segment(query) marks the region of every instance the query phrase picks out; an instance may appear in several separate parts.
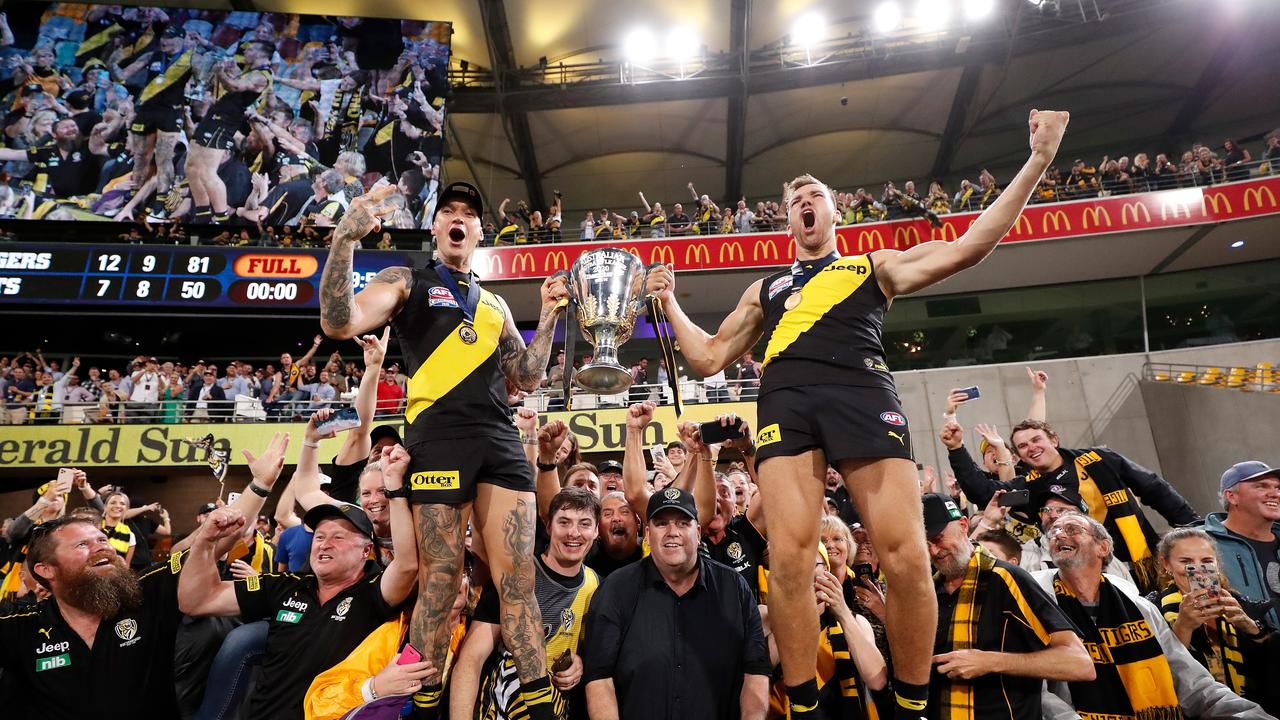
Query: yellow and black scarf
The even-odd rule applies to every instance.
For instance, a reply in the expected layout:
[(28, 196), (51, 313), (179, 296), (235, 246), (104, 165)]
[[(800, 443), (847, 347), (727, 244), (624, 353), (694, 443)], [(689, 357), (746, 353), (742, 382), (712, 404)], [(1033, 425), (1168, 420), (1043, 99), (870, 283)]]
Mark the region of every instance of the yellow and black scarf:
[[(1159, 539), (1146, 522), (1137, 500), (1127, 486), (1103, 460), (1097, 450), (1076, 451), (1060, 449), (1064, 462), (1072, 462), (1078, 485), (1078, 492), (1087, 504), (1090, 517), (1103, 523), (1114, 540), (1114, 553), (1120, 560), (1128, 562), (1133, 579), (1141, 595), (1159, 590), (1158, 567), (1153, 550)], [(1026, 475), (1026, 483), (1034, 495), (1045, 492), (1036, 482), (1045, 478), (1036, 470)]]
[(1093, 660), (1097, 676), (1093, 682), (1069, 682), (1073, 705), (1083, 720), (1105, 718), (1109, 720), (1180, 720), (1184, 717), (1176, 692), (1170, 667), (1155, 632), (1134, 602), (1102, 576), (1100, 587), (1096, 621), (1060, 578), (1054, 580), (1055, 599), (1065, 614), (1081, 631), (1086, 648)]
[[(335, 92), (326, 120), (324, 136), (328, 139), (336, 140), (339, 146), (339, 151), (355, 150), (363, 112), (362, 103), (362, 88), (358, 88), (348, 94), (339, 90)], [(334, 137), (336, 129), (338, 136)]]
[[(947, 642), (942, 650), (949, 652), (974, 648), (977, 641), (979, 617), (982, 609), (976, 601), (985, 577), (995, 566), (996, 558), (982, 546), (975, 545), (963, 580), (959, 588), (952, 620), (946, 631)], [(942, 678), (941, 707), (941, 719), (946, 720), (975, 720), (975, 690), (972, 682), (962, 680), (954, 681), (948, 678)], [(941, 581), (941, 577), (935, 576), (935, 581)]]
[(842, 628), (831, 613), (823, 613), (822, 638), (829, 645), (834, 664), (833, 671), (825, 681), (820, 677), (820, 693), (826, 694), (829, 690), (839, 694), (840, 699), (838, 717), (844, 720), (878, 720), (879, 716), (878, 709), (857, 670), (848, 640)]
[(109, 544), (114, 548), (121, 557), (127, 556), (133, 534), (129, 526), (123, 521), (111, 527), (104, 518), (102, 528), (108, 539)]
[[(1221, 617), (1216, 619), (1217, 641), (1213, 641), (1202, 626), (1193, 632), (1190, 653), (1199, 662), (1208, 669), (1217, 681), (1225, 685), (1238, 695), (1244, 697), (1246, 693), (1246, 672), (1241, 640), (1234, 626)], [(1171, 627), (1177, 621), (1183, 596), (1176, 586), (1170, 586), (1159, 597), (1160, 610)]]

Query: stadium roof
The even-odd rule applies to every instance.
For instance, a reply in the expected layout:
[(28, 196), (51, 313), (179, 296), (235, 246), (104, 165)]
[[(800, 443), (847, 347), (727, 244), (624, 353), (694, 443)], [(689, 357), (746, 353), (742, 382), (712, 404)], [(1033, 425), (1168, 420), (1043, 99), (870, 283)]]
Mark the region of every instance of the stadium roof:
[[(1176, 0), (994, 0), (991, 15), (977, 22), (964, 18), (970, 0), (951, 0), (952, 18), (939, 32), (926, 32), (915, 25), (916, 0), (901, 0), (905, 25), (886, 34), (872, 28), (878, 0), (753, 0), (602, 2), (583, 0), (340, 0), (322, 3), (234, 1), (242, 9), (407, 17), (454, 22), (450, 178), (475, 175), (493, 208), (505, 196), (545, 207), (554, 188), (565, 193), (567, 208), (638, 208), (637, 190), (666, 203), (688, 200), (687, 182), (717, 200), (742, 194), (752, 199), (776, 197), (782, 181), (807, 170), (841, 189), (893, 180), (972, 177), (984, 166), (1006, 180), (1025, 155), (1026, 112), (1032, 107), (1069, 109), (1074, 117), (1059, 161), (1185, 149), (1195, 140), (1218, 146), (1226, 136), (1253, 142), (1280, 122), (1280, 42), (1280, 3), (1263, 0), (1212, 3)], [(685, 26), (697, 39), (683, 65), (668, 57), (628, 66), (622, 45), (629, 32), (645, 25), (654, 34), (659, 57), (668, 30)], [(824, 18), (825, 37), (806, 52), (790, 36), (795, 18), (811, 10)]]

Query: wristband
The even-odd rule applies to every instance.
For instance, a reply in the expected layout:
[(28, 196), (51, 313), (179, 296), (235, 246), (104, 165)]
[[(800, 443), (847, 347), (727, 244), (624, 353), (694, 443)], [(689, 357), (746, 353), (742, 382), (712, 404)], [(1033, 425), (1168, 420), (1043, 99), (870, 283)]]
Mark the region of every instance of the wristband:
[(385, 497), (393, 499), (396, 498), (400, 498), (409, 499), (410, 495), (409, 487), (403, 485), (399, 488), (395, 489), (385, 489)]
[(303, 440), (302, 443), (303, 446), (315, 449), (319, 449), (319, 443), (306, 440)]
[(249, 482), (248, 489), (256, 495), (264, 499), (270, 496), (271, 491), (257, 484), (256, 480)]
[(999, 466), (1011, 466), (1014, 464), (1010, 461), (1003, 461), (995, 460), (995, 464)]
[(361, 692), (363, 699), (367, 702), (372, 702), (377, 700), (378, 696), (376, 692), (373, 688), (373, 678), (369, 677), (362, 685)]
[(521, 437), (521, 443), (525, 445), (537, 445), (539, 440), (535, 437)]
[(536, 464), (537, 469), (541, 472), (546, 472), (555, 471), (558, 466), (554, 463), (544, 463), (539, 460)]

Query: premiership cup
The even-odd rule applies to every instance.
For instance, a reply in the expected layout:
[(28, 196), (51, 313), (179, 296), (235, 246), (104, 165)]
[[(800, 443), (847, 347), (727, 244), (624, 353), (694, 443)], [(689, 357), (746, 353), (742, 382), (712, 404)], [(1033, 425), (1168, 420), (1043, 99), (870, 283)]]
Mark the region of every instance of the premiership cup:
[(640, 259), (631, 253), (617, 248), (604, 248), (583, 253), (574, 264), (569, 274), (568, 285), (583, 335), (595, 348), (591, 361), (579, 369), (574, 376), (577, 385), (587, 391), (600, 394), (616, 394), (626, 390), (634, 383), (630, 372), (618, 362), (618, 348), (631, 337), (638, 313), (643, 309), (645, 301), (644, 289), (647, 269)]

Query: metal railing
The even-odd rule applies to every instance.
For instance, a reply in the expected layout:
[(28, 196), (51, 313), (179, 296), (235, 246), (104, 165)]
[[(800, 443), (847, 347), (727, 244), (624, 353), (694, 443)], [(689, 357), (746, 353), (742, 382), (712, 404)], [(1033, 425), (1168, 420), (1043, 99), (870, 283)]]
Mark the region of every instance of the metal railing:
[(1280, 393), (1280, 372), (1272, 362), (1260, 362), (1253, 366), (1203, 365), (1147, 362), (1143, 367), (1143, 379), (1148, 381), (1235, 389), (1245, 391)]
[[(141, 403), (122, 401), (43, 404), (39, 401), (5, 405), (0, 416), (0, 424), (159, 424), (249, 422), (303, 422), (321, 407), (346, 407), (354, 401), (356, 393), (345, 393), (335, 400), (288, 399), (268, 403), (259, 398), (243, 395), (228, 400), (177, 400)], [(592, 394), (573, 389), (573, 411), (601, 408), (625, 407), (633, 403), (651, 401), (661, 405), (672, 405), (671, 388), (664, 384), (636, 384), (626, 392), (610, 395)], [(682, 380), (679, 385), (682, 402), (686, 404), (707, 404), (755, 400), (758, 381), (732, 381), (710, 384), (703, 380)], [(522, 397), (516, 404), (543, 412), (564, 410), (563, 392), (559, 389), (547, 387)], [(376, 418), (395, 418), (404, 416), (406, 399), (380, 400), (376, 406)]]

